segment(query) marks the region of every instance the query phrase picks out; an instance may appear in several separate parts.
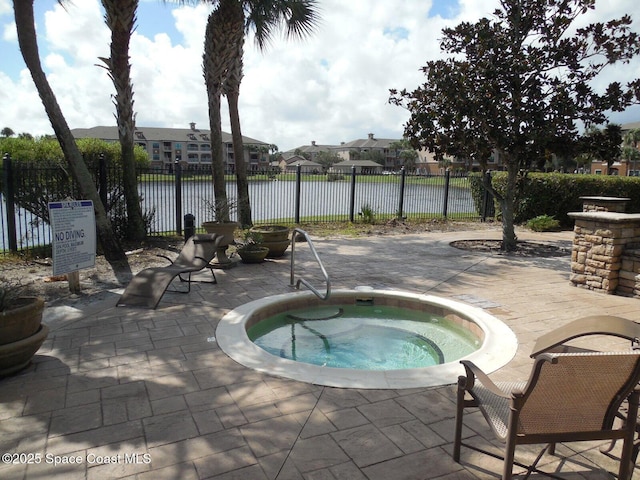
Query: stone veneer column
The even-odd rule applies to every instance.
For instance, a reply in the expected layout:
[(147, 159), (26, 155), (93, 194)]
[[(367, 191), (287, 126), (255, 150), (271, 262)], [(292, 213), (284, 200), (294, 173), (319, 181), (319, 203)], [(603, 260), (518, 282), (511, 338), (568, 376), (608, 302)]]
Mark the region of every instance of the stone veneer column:
[(640, 241), (640, 214), (630, 214), (598, 211), (600, 212), (573, 212), (568, 215), (575, 219), (570, 281), (576, 286), (611, 294), (615, 293), (619, 283), (620, 272), (622, 265), (622, 255), (626, 245)]

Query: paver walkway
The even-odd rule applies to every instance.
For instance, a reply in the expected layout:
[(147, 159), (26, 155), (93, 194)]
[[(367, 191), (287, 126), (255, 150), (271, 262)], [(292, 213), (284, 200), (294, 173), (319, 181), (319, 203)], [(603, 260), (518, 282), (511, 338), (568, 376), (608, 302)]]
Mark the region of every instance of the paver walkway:
[[(289, 257), (256, 265), (243, 265), (217, 273), (219, 284), (196, 286), (188, 296), (167, 293), (156, 311), (114, 307), (118, 295), (79, 311), (49, 309), (44, 313), (52, 331), (32, 366), (17, 376), (0, 380), (0, 452), (32, 454), (32, 464), (0, 464), (0, 479), (250, 479), (367, 480), (500, 478), (501, 462), (463, 448), (461, 465), (451, 458), (455, 393), (453, 386), (404, 390), (359, 390), (322, 387), (257, 373), (231, 361), (215, 344), (215, 328), (220, 318), (231, 309), (250, 300), (289, 291)], [(364, 285), (440, 295), (480, 306), (510, 325), (520, 342), (516, 358), (493, 376), (528, 375), (531, 362), (528, 355), (535, 340), (541, 333), (588, 314), (611, 314), (640, 319), (640, 300), (595, 293), (569, 285), (570, 258), (525, 258), (460, 251), (449, 246), (451, 240), (485, 236), (498, 239), (499, 233), (474, 231), (314, 241), (335, 289)], [(617, 457), (611, 458), (598, 452), (599, 443), (588, 442), (558, 447), (562, 457), (544, 458), (543, 463), (564, 478), (612, 478), (606, 471), (617, 471)], [(489, 431), (477, 413), (465, 420), (467, 441), (486, 445)], [(297, 244), (298, 265), (305, 277), (320, 284), (319, 272), (304, 244)], [(544, 240), (570, 247), (571, 233), (536, 234), (517, 232), (521, 240)], [(533, 458), (540, 448), (517, 448), (517, 458), (524, 462)]]

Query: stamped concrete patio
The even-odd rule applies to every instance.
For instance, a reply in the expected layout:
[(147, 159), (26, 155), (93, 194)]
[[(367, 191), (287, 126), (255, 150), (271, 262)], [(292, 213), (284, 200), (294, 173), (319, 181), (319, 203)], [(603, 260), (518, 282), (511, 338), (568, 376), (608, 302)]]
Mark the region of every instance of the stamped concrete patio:
[[(16, 376), (0, 380), (0, 444), (2, 453), (22, 453), (25, 461), (0, 465), (1, 479), (248, 479), (369, 480), (422, 479), (484, 479), (500, 477), (501, 462), (463, 448), (461, 465), (451, 460), (455, 393), (453, 386), (397, 390), (355, 390), (317, 386), (258, 373), (236, 364), (219, 349), (215, 341), (216, 324), (226, 312), (250, 300), (289, 291), (289, 256), (282, 259), (218, 272), (219, 285), (196, 285), (189, 296), (167, 293), (156, 311), (114, 307), (119, 292), (81, 311), (73, 308), (48, 308), (44, 316), (52, 331), (30, 368)], [(473, 231), (327, 240), (319, 239), (314, 242), (336, 289), (364, 285), (440, 295), (481, 307), (507, 323), (517, 335), (520, 344), (515, 358), (493, 377), (528, 376), (531, 362), (528, 356), (535, 339), (544, 332), (587, 314), (611, 314), (640, 319), (640, 300), (606, 295), (572, 287), (569, 282), (570, 257), (528, 258), (466, 252), (450, 247), (449, 241), (483, 236), (499, 239), (499, 232)], [(540, 465), (564, 478), (610, 479), (617, 469), (616, 449), (612, 458), (599, 452), (599, 442), (560, 445), (557, 457), (545, 457)], [(487, 446), (492, 436), (477, 412), (466, 419), (466, 441)], [(306, 245), (298, 244), (297, 254), (300, 274), (320, 285), (320, 275)], [(570, 248), (571, 232), (540, 234), (517, 232), (520, 240), (542, 240)], [(518, 447), (515, 457), (525, 463), (533, 459), (541, 447)]]

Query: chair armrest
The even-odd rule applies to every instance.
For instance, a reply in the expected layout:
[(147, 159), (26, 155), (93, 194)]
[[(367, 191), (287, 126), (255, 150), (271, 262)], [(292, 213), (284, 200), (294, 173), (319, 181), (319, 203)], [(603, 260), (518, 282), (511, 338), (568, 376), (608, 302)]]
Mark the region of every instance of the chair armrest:
[[(462, 360), (460, 363), (464, 366), (466, 373), (466, 381), (465, 390), (472, 391), (476, 379), (488, 390), (495, 395), (504, 398), (511, 398), (511, 392), (505, 392), (498, 387), (483, 371), (472, 362), (467, 360)], [(461, 380), (465, 377), (459, 377), (459, 386)]]
[(581, 318), (539, 337), (534, 346), (530, 356), (533, 358), (557, 346), (576, 338), (591, 335), (609, 335), (627, 339), (637, 345), (640, 338), (640, 324), (624, 318), (606, 315), (596, 315)]
[(165, 259), (171, 263), (175, 262), (174, 261), (174, 260), (169, 257), (165, 255), (159, 254), (158, 254), (155, 256)]

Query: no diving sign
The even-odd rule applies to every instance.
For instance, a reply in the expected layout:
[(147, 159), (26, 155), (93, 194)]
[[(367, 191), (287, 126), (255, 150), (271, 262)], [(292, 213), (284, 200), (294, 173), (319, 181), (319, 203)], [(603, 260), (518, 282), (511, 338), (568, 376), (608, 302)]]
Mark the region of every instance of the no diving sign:
[(52, 231), (53, 267), (53, 275), (60, 275), (95, 266), (96, 248), (95, 215), (92, 201), (88, 200), (53, 202), (48, 203), (50, 223)]

